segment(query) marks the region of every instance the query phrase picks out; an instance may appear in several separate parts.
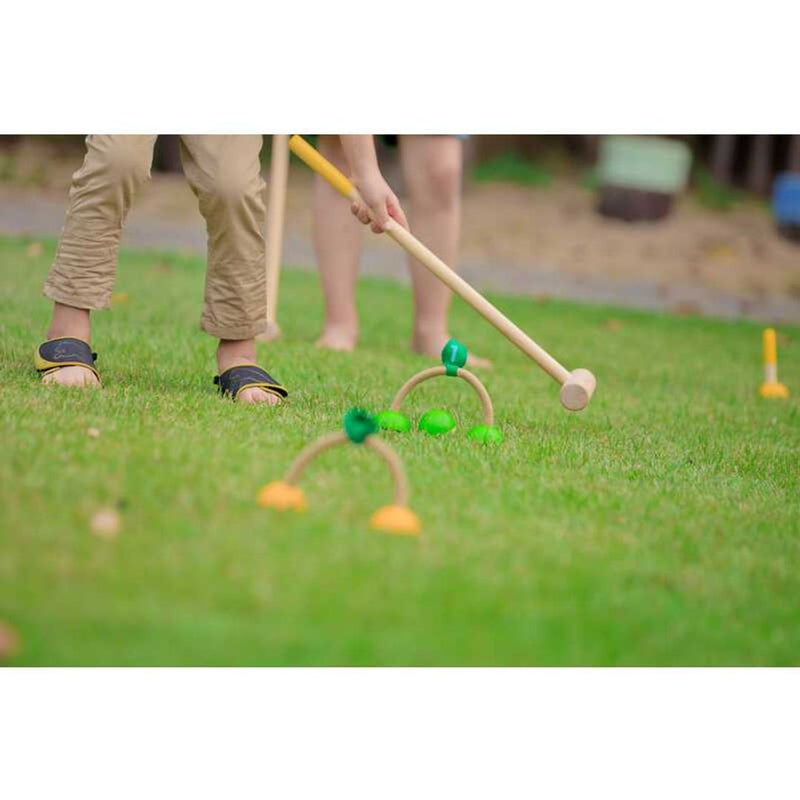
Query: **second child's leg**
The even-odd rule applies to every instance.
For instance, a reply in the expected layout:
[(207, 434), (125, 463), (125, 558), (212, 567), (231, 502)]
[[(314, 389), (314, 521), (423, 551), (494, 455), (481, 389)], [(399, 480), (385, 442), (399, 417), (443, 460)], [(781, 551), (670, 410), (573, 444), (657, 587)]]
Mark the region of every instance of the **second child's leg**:
[[(399, 139), (401, 161), (409, 199), (411, 227), (417, 237), (446, 263), (454, 267), (457, 261), (461, 219), (461, 191), (463, 146), (461, 140), (454, 136), (414, 135), (401, 135)], [(440, 280), (414, 259), (409, 257), (409, 266), (412, 282), (415, 310), (412, 349), (422, 354), (438, 357), (449, 336), (448, 329), (448, 312), (451, 300), (451, 292)], [(474, 366), (487, 366), (489, 361), (470, 355), (470, 363)]]
[[(356, 302), (356, 287), (362, 242), (362, 227), (353, 217), (347, 204), (336, 191), (318, 175), (315, 179), (313, 205), (314, 243), (325, 303), (325, 319), (318, 346), (337, 350), (352, 351), (357, 344), (359, 323)], [(348, 168), (338, 136), (324, 135), (319, 137), (318, 146), (321, 153), (342, 171), (347, 172)]]
[[(265, 246), (264, 233), (265, 224), (264, 183), (260, 171), (260, 152), (263, 138), (259, 135), (182, 136), (181, 151), (186, 177), (199, 200), (200, 210), (206, 221), (208, 234), (208, 251), (204, 309), (201, 324), (202, 330), (219, 339), (217, 363), (220, 374), (233, 367), (254, 363), (256, 358), (255, 337), (264, 331), (266, 323)], [(276, 404), (280, 398), (259, 388), (245, 388), (238, 394), (237, 402)]]

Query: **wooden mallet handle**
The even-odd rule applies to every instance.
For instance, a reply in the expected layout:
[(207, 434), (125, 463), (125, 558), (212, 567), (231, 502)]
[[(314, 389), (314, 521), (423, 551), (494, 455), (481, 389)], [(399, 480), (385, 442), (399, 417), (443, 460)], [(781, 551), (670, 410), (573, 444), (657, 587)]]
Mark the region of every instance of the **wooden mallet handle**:
[(288, 135), (275, 133), (272, 137), (272, 146), (267, 214), (266, 269), (267, 333), (267, 338), (275, 338), (281, 334), (277, 321), (277, 308), (281, 260), (289, 160)]
[[(549, 354), (407, 230), (391, 219), (385, 229), (387, 234), (495, 327), (501, 333), (562, 386), (560, 397), (562, 405), (569, 410), (577, 411), (586, 407), (596, 388), (596, 379), (587, 369), (568, 370)], [(290, 150), (325, 179), (341, 194), (352, 201), (360, 200), (359, 193), (351, 181), (300, 136), (294, 134), (289, 141)]]

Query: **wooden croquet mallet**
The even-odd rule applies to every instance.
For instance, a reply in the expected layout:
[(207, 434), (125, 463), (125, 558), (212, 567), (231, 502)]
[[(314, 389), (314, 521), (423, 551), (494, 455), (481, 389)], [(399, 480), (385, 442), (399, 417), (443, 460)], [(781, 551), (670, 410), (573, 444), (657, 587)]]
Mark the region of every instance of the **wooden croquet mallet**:
[(270, 169), (268, 193), (266, 245), (266, 331), (258, 338), (263, 341), (270, 341), (280, 337), (281, 331), (277, 319), (277, 308), (282, 250), (283, 234), (289, 161), (288, 134), (274, 134), (272, 138)]
[[(585, 369), (568, 370), (526, 334), (401, 225), (390, 219), (385, 229), (386, 233), (481, 315), (511, 342), (532, 359), (548, 374), (561, 385), (560, 401), (567, 410), (578, 411), (586, 407), (596, 388), (596, 380), (593, 374)], [(360, 195), (351, 181), (300, 136), (294, 134), (289, 141), (289, 148), (311, 168), (325, 179), (342, 195), (352, 201), (361, 201)]]
[(763, 346), (764, 380), (760, 387), (759, 392), (762, 397), (769, 398), (789, 398), (789, 391), (785, 384), (778, 381), (777, 364), (777, 350), (776, 333), (773, 328), (768, 328), (763, 331)]

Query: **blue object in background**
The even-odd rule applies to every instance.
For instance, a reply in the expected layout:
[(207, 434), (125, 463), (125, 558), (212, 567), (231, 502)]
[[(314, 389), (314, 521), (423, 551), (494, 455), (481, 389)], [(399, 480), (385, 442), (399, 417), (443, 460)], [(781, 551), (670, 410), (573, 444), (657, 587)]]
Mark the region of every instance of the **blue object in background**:
[(772, 202), (774, 215), (778, 224), (800, 224), (800, 173), (785, 173), (778, 176), (774, 184)]

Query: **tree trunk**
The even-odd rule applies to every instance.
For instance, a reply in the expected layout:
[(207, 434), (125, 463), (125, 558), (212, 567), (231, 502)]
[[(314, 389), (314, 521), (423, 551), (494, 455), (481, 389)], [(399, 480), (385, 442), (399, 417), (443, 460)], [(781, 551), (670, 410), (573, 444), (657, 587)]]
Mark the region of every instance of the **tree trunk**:
[(756, 193), (763, 194), (769, 189), (771, 174), (772, 136), (757, 135), (753, 137), (747, 172), (747, 184), (749, 189)]
[(787, 162), (787, 170), (790, 172), (800, 173), (800, 135), (794, 135), (789, 137), (789, 150)]
[(711, 155), (711, 171), (717, 182), (729, 186), (732, 182), (732, 174), (733, 160), (735, 148), (735, 136), (731, 135), (720, 135), (714, 137)]

